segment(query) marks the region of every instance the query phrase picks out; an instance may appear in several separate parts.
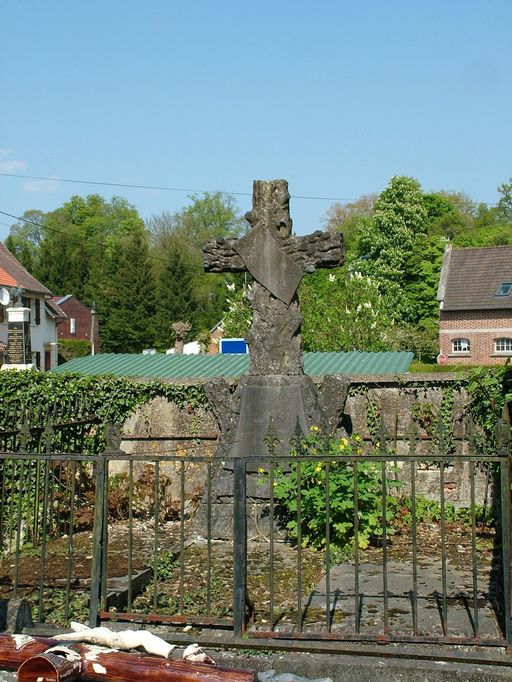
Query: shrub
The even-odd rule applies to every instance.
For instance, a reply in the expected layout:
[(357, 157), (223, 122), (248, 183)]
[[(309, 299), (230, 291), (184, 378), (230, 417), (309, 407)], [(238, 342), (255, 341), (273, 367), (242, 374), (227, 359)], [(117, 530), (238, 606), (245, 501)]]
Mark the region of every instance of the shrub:
[[(372, 539), (383, 534), (383, 513), (390, 522), (394, 513), (386, 507), (392, 498), (387, 494), (383, 497), (383, 483), (386, 483), (388, 491), (400, 487), (399, 481), (389, 478), (396, 468), (371, 460), (371, 455), (365, 456), (365, 461), (355, 461), (355, 457), (363, 455), (362, 441), (359, 435), (339, 439), (325, 438), (317, 427), (312, 426), (310, 435), (291, 451), (292, 456), (301, 456), (287, 467), (278, 466), (274, 469), (273, 482), (277, 514), (294, 540), (300, 539), (302, 546), (321, 548), (326, 545), (327, 516), (328, 512), (330, 541), (335, 548), (343, 549), (352, 546), (356, 540), (354, 523), (356, 511), (355, 489), (357, 488), (357, 543), (360, 548), (366, 547)], [(299, 490), (300, 494), (300, 530), (298, 516)], [(329, 510), (327, 511), (327, 487), (329, 491)], [(266, 472), (264, 477), (267, 481), (270, 475)]]

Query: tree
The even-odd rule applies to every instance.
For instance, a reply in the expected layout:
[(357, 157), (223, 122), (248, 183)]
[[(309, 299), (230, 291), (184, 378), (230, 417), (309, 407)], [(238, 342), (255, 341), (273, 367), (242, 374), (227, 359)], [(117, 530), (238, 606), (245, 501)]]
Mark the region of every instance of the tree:
[(389, 335), (392, 323), (386, 310), (377, 283), (370, 278), (358, 272), (349, 271), (348, 266), (328, 271), (320, 270), (302, 280), (299, 293), (304, 321), (302, 328), (303, 349), (309, 351), (381, 351), (390, 349), (390, 340)]
[(193, 323), (195, 331), (212, 328), (222, 317), (226, 304), (226, 282), (239, 282), (241, 278), (231, 275), (204, 274), (203, 266), (202, 247), (210, 239), (216, 237), (239, 237), (245, 230), (248, 223), (239, 215), (236, 203), (230, 195), (217, 192), (212, 194), (206, 193), (201, 197), (193, 194), (190, 198), (192, 204), (175, 213), (164, 212), (148, 220), (147, 225), (150, 235), (153, 252), (162, 255), (177, 250), (181, 252), (183, 261), (189, 264), (191, 270), (193, 293), (196, 304)]
[(137, 353), (153, 345), (155, 338), (155, 321), (156, 305), (155, 286), (149, 259), (149, 253), (147, 237), (143, 228), (125, 235), (118, 245), (109, 270), (106, 296), (96, 302), (100, 320), (102, 350), (106, 352), (129, 353)]
[(38, 267), (40, 247), (43, 235), (45, 215), (42, 211), (32, 209), (24, 212), (21, 220), (11, 226), (9, 234), (5, 241), (5, 246), (22, 264), (30, 273), (35, 272)]
[(165, 263), (159, 274), (157, 282), (157, 295), (158, 305), (155, 320), (155, 344), (162, 349), (171, 347), (175, 336), (171, 325), (178, 321), (184, 321), (192, 323), (190, 333), (195, 335), (199, 330), (193, 326), (197, 304), (195, 298), (193, 284), (194, 273), (180, 248), (174, 248), (167, 254)]
[(501, 195), (496, 207), (500, 218), (504, 222), (512, 222), (512, 177), (510, 177), (508, 182), (501, 184), (497, 189), (498, 193)]
[(399, 324), (414, 323), (418, 318), (419, 312), (408, 294), (408, 287), (418, 279), (418, 273), (411, 262), (411, 255), (422, 241), (425, 236), (428, 216), (419, 182), (411, 178), (396, 175), (390, 182), (377, 201), (373, 217), (361, 227), (357, 249), (358, 260), (354, 262), (354, 268), (376, 282), (384, 299), (390, 318)]
[(378, 198), (378, 194), (373, 193), (371, 194), (363, 195), (354, 202), (349, 202), (345, 204), (337, 203), (332, 204), (325, 214), (324, 218), (325, 228), (330, 232), (339, 232), (343, 233), (345, 248), (348, 253), (351, 253), (357, 241), (357, 234), (365, 219), (369, 219), (373, 214), (375, 204)]
[(122, 198), (114, 197), (110, 203), (98, 195), (90, 195), (85, 198), (74, 196), (61, 207), (45, 215), (43, 231), (43, 236), (40, 242), (38, 265), (33, 274), (56, 294), (73, 294), (88, 305), (104, 296), (104, 281), (110, 265), (124, 236), (144, 229), (144, 224), (134, 207)]

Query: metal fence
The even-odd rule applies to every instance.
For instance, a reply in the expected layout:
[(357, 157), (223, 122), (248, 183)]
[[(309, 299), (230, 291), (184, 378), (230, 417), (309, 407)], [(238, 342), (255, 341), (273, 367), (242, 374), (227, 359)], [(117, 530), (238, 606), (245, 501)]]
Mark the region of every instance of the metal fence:
[[(33, 604), (37, 621), (58, 624), (75, 619), (166, 624), (175, 629), (187, 624), (220, 628), (262, 644), (272, 640), (388, 642), (425, 642), (511, 646), (510, 569), (510, 466), (509, 425), (500, 423), (497, 444), (491, 453), (484, 452), (470, 428), (465, 431), (458, 448), (446, 450), (442, 431), (427, 445), (410, 432), (408, 451), (399, 453), (387, 444), (384, 432), (372, 442), (338, 441), (338, 448), (319, 436), (312, 444), (297, 436), (290, 454), (280, 455), (270, 438), (268, 457), (228, 459), (207, 455), (199, 449), (169, 453), (127, 455), (109, 446), (103, 454), (93, 456), (78, 446), (75, 452), (52, 452), (52, 437), (39, 437), (39, 452), (30, 452), (18, 435), (17, 453), (0, 452), (2, 496), (0, 532), (3, 554), (0, 577), (1, 596), (23, 596)], [(454, 503), (450, 473), (457, 467), (464, 467), (465, 503)], [(220, 518), (230, 537), (218, 541)]]

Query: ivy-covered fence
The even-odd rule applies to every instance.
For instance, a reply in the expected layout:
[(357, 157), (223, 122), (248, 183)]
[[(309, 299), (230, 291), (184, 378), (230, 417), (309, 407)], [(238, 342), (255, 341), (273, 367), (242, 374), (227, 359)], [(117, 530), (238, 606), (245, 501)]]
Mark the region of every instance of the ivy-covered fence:
[(53, 423), (69, 423), (83, 418), (94, 419), (97, 425), (97, 437), (89, 444), (91, 452), (101, 452), (105, 445), (104, 428), (107, 423), (122, 424), (136, 408), (156, 397), (163, 397), (176, 404), (178, 408), (192, 412), (208, 405), (202, 385), (181, 385), (169, 384), (159, 381), (143, 381), (111, 376), (85, 376), (72, 374), (58, 375), (28, 371), (17, 372), (2, 372), (0, 383), (0, 431), (20, 431), (25, 423), (33, 427), (49, 421)]

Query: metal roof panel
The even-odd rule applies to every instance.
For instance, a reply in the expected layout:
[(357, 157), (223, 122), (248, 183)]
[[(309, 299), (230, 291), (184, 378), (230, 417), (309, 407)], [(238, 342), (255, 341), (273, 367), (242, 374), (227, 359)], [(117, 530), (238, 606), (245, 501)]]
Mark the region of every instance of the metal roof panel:
[[(153, 355), (133, 354), (98, 354), (96, 355), (77, 358), (55, 368), (51, 371), (61, 374), (67, 372), (91, 375), (101, 375), (112, 374), (118, 376), (163, 379), (205, 379), (221, 376), (236, 378), (246, 373), (249, 365), (249, 355), (195, 355), (157, 354)], [(322, 353), (304, 353), (305, 374), (320, 376), (331, 374), (354, 375), (385, 374), (394, 374), (407, 372), (413, 357), (412, 352), (382, 352), (378, 353), (356, 352)]]

